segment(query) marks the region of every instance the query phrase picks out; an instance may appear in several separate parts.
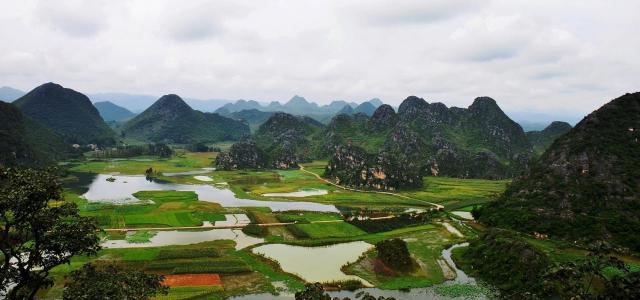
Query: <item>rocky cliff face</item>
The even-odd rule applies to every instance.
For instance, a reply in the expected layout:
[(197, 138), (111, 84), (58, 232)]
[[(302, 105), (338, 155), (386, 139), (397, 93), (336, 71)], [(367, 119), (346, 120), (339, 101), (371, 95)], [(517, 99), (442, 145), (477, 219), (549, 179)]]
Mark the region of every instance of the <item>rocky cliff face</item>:
[(381, 105), (368, 121), (343, 115), (337, 115), (327, 127), (324, 149), (330, 153), (340, 146), (351, 144), (362, 147), (369, 153), (375, 154), (381, 150), (421, 163), (424, 173), (436, 176), (448, 176), (468, 178), (486, 178), (497, 179), (510, 177), (527, 169), (532, 155), (531, 146), (520, 126), (505, 115), (493, 99), (486, 97), (477, 98), (469, 108), (449, 108), (441, 103), (428, 103), (423, 99), (411, 95), (400, 105), (397, 115), (389, 105)]
[(218, 168), (225, 170), (252, 169), (263, 169), (268, 167), (268, 158), (264, 151), (257, 146), (254, 141), (243, 141), (233, 144), (228, 153), (221, 153), (216, 157), (215, 164)]
[(481, 220), (490, 224), (513, 228), (528, 232), (535, 231), (573, 239), (605, 239), (640, 250), (640, 238), (637, 234), (640, 226), (640, 152), (640, 93), (625, 95), (612, 101), (586, 117), (571, 130), (557, 139), (532, 167), (528, 174), (515, 180), (499, 200), (482, 211)]
[(413, 162), (404, 160), (387, 152), (382, 151), (376, 155), (370, 155), (364, 149), (354, 146), (348, 146), (344, 147), (339, 147), (328, 163), (325, 169), (324, 177), (334, 181), (338, 184), (361, 189), (389, 190), (391, 191), (406, 188), (415, 188), (423, 185), (421, 170), (419, 165)]
[(313, 158), (311, 137), (322, 129), (322, 124), (308, 117), (298, 117), (285, 113), (276, 113), (263, 124), (258, 129), (254, 137), (257, 143), (269, 156), (271, 167), (281, 169), (297, 168), (299, 163), (309, 161)]

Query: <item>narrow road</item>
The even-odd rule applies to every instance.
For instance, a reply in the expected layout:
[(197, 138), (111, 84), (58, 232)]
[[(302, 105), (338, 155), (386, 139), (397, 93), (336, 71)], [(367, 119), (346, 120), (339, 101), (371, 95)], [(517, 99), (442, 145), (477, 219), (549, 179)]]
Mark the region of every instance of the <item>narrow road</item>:
[[(236, 224), (232, 225), (225, 225), (193, 226), (171, 227), (145, 227), (123, 228), (114, 228), (102, 229), (105, 231), (110, 232), (133, 231), (160, 231), (183, 230), (210, 229), (240, 229), (250, 224)], [(274, 223), (263, 223), (253, 224), (262, 227), (281, 226), (299, 224), (305, 224), (307, 223), (289, 222), (278, 222)], [(328, 223), (335, 223), (346, 222), (343, 220), (340, 219), (336, 220), (328, 220), (310, 221), (309, 224)], [(389, 219), (395, 217), (393, 214), (388, 216), (381, 217), (377, 217), (369, 218), (372, 220), (376, 220)]]
[(310, 171), (306, 170), (303, 165), (299, 165), (301, 171), (310, 174), (314, 176), (318, 179), (324, 182), (344, 190), (366, 193), (372, 193), (390, 195), (402, 198), (422, 202), (434, 206), (438, 210), (444, 209), (444, 206), (442, 205), (415, 198), (400, 194), (390, 192), (382, 191), (361, 190), (340, 185), (335, 183), (320, 176), (320, 175)]

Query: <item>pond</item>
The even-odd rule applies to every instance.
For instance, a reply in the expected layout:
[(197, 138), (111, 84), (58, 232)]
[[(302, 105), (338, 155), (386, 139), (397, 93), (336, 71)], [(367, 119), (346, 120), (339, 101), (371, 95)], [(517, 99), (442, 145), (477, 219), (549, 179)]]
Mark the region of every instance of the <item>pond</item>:
[(319, 189), (303, 189), (295, 192), (275, 193), (267, 193), (263, 194), (263, 196), (270, 197), (295, 197), (293, 198), (301, 197), (316, 196), (329, 194), (327, 190)]
[(472, 212), (460, 211), (452, 211), (451, 213), (461, 218), (468, 220), (474, 220), (474, 218), (471, 213)]
[[(451, 251), (456, 248), (468, 246), (468, 242), (454, 245), (449, 248), (442, 251), (442, 256), (454, 270), (456, 274), (456, 279), (449, 281), (442, 284), (424, 288), (416, 288), (408, 290), (383, 290), (376, 288), (366, 288), (353, 291), (343, 291), (327, 292), (333, 297), (339, 297), (340, 299), (347, 297), (354, 299), (356, 294), (361, 291), (367, 292), (376, 297), (382, 296), (387, 297), (393, 297), (399, 300), (405, 299), (408, 300), (441, 300), (464, 299), (487, 299), (487, 296), (479, 294), (474, 297), (458, 297), (456, 298), (439, 294), (435, 291), (440, 287), (455, 284), (466, 284), (476, 286), (475, 279), (469, 276), (462, 271), (458, 269), (451, 258)], [(233, 300), (294, 300), (294, 295), (290, 293), (283, 293), (279, 295), (274, 295), (266, 293), (262, 294), (247, 295), (229, 298)]]
[[(200, 201), (219, 203), (222, 207), (268, 207), (273, 211), (284, 211), (293, 210), (327, 212), (338, 212), (336, 206), (310, 202), (278, 201), (267, 201), (244, 199), (237, 198), (233, 192), (229, 189), (206, 184), (180, 184), (163, 181), (150, 181), (144, 176), (126, 175), (88, 174), (86, 173), (79, 176), (82, 182), (77, 184), (86, 191), (82, 196), (90, 202), (107, 202), (115, 204), (137, 204), (142, 202), (132, 195), (139, 191), (161, 191), (165, 190), (188, 191), (192, 191), (196, 193)], [(108, 178), (113, 181), (107, 181)]]
[(103, 248), (133, 248), (156, 247), (176, 245), (187, 245), (216, 240), (232, 240), (236, 242), (236, 250), (242, 249), (265, 241), (262, 239), (249, 236), (245, 234), (240, 230), (232, 229), (210, 229), (212, 230), (192, 231), (180, 231), (176, 230), (170, 231), (158, 231), (156, 235), (151, 238), (149, 243), (130, 243), (125, 240), (108, 240), (102, 243)]
[(361, 241), (345, 243), (327, 246), (309, 247), (295, 246), (283, 244), (273, 244), (263, 245), (252, 249), (252, 252), (278, 262), (283, 271), (294, 274), (309, 282), (326, 282), (344, 280), (359, 280), (366, 285), (371, 286), (371, 284), (357, 276), (344, 274), (340, 269), (345, 264), (356, 261), (360, 255), (373, 247), (371, 244)]

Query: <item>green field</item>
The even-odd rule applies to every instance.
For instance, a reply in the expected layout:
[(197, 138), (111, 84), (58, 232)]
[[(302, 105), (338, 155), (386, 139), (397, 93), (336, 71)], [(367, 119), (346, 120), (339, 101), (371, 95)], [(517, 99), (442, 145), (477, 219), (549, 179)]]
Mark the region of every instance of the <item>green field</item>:
[[(444, 282), (445, 276), (438, 262), (443, 248), (466, 239), (454, 235), (437, 223), (448, 222), (456, 226), (467, 238), (476, 236), (478, 227), (460, 225), (450, 220), (446, 213), (440, 213), (430, 222), (377, 233), (369, 233), (344, 221), (340, 213), (305, 212), (301, 211), (273, 212), (265, 207), (251, 207), (225, 208), (215, 203), (198, 201), (195, 192), (173, 191), (139, 191), (133, 195), (142, 200), (149, 200), (147, 204), (121, 205), (90, 203), (79, 196), (80, 190), (69, 188), (64, 191), (65, 200), (74, 202), (79, 206), (82, 215), (95, 217), (102, 228), (192, 227), (202, 225), (204, 221), (212, 222), (225, 220), (225, 214), (247, 214), (253, 223), (295, 223), (285, 226), (272, 226), (265, 229), (264, 243), (283, 243), (302, 246), (316, 246), (355, 241), (365, 241), (372, 244), (390, 238), (401, 238), (406, 240), (416, 266), (412, 272), (393, 274), (379, 274), (369, 264), (375, 257), (375, 251), (368, 251), (357, 261), (343, 268), (343, 272), (359, 276), (382, 289), (399, 289), (430, 286)], [(61, 296), (64, 275), (90, 261), (102, 264), (113, 263), (129, 268), (160, 274), (210, 273), (220, 274), (224, 288), (195, 286), (172, 288), (169, 295), (157, 299), (223, 299), (234, 295), (302, 289), (304, 283), (296, 276), (282, 272), (277, 263), (252, 254), (249, 248), (236, 251), (233, 241), (219, 240), (192, 245), (125, 249), (102, 249), (96, 257), (75, 257), (70, 264), (56, 268), (52, 274), (56, 279), (56, 284), (41, 296), (56, 298)], [(425, 177), (424, 187), (418, 190), (401, 191), (399, 195), (345, 190), (320, 180), (313, 175), (299, 170), (261, 170), (257, 171), (213, 171), (205, 174), (213, 178), (213, 183), (224, 183), (237, 197), (258, 200), (295, 201), (307, 201), (337, 205), (342, 211), (355, 210), (377, 211), (382, 215), (398, 214), (409, 208), (427, 209), (432, 207), (427, 201), (444, 205), (446, 210), (459, 210), (470, 211), (474, 205), (486, 203), (504, 190), (509, 181)], [(182, 153), (170, 159), (161, 159), (149, 157), (121, 160), (76, 162), (69, 165), (70, 171), (100, 173), (141, 174), (150, 167), (159, 173), (189, 171), (211, 166), (215, 153)], [(571, 260), (583, 256), (585, 252), (546, 241), (531, 240), (560, 260)], [(109, 239), (126, 239), (131, 242), (146, 242), (153, 236), (154, 231), (142, 230), (132, 234), (112, 230), (104, 235)], [(262, 194), (294, 192), (305, 189), (325, 189), (329, 194), (302, 198), (288, 197), (267, 197)], [(187, 176), (168, 177), (158, 174), (160, 180), (184, 184), (208, 184)], [(317, 161), (306, 165), (304, 169), (322, 175), (325, 162)], [(446, 293), (466, 291), (464, 287), (456, 288)], [(71, 176), (65, 180), (72, 182), (75, 178)]]
[(222, 209), (218, 204), (198, 201), (195, 192), (171, 191), (145, 191), (137, 192), (134, 196), (142, 200), (152, 200), (151, 204), (116, 205), (101, 203), (89, 203), (70, 190), (66, 190), (65, 198), (77, 203), (83, 215), (95, 217), (102, 228), (129, 228), (152, 227), (170, 227), (201, 226), (205, 220), (212, 222), (226, 220)]

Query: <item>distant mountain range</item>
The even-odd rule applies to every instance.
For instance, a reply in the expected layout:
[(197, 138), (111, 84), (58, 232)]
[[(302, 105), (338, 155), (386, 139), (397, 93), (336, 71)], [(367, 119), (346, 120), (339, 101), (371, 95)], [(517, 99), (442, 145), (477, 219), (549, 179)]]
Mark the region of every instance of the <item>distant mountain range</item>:
[(20, 90), (5, 86), (1, 87), (0, 88), (0, 101), (9, 102), (11, 102), (25, 95), (25, 92)]
[(94, 105), (105, 122), (118, 122), (125, 121), (134, 117), (136, 114), (122, 107), (112, 103), (113, 102), (106, 101), (102, 102), (98, 102), (94, 103)]
[[(134, 113), (140, 113), (156, 102), (158, 98), (157, 96), (137, 94), (119, 93), (97, 93), (95, 94), (88, 94), (89, 98), (94, 102), (110, 102), (126, 109)], [(206, 112), (212, 112), (224, 105), (233, 101), (230, 100), (216, 99), (203, 100), (202, 99), (187, 98), (183, 100), (194, 109)]]
[(227, 103), (216, 111), (223, 115), (229, 115), (234, 112), (245, 110), (254, 109), (263, 111), (282, 112), (294, 115), (303, 115), (315, 117), (317, 120), (319, 116), (332, 116), (345, 109), (354, 109), (358, 108), (358, 112), (362, 112), (371, 115), (375, 109), (383, 102), (376, 98), (359, 104), (346, 102), (342, 100), (334, 101), (326, 105), (319, 105), (313, 102), (310, 102), (303, 97), (296, 95), (283, 105), (279, 101), (274, 101), (265, 106), (259, 102), (252, 100), (239, 100), (233, 103)]

